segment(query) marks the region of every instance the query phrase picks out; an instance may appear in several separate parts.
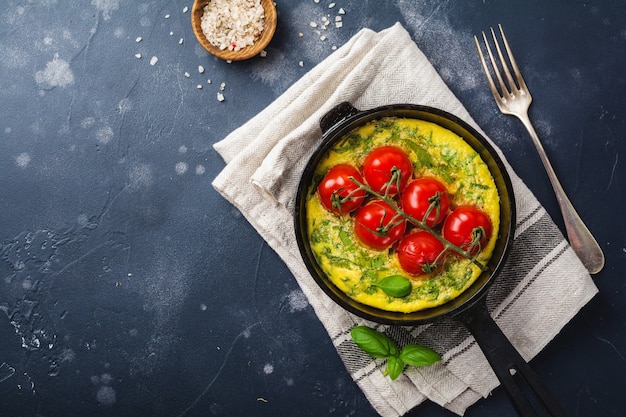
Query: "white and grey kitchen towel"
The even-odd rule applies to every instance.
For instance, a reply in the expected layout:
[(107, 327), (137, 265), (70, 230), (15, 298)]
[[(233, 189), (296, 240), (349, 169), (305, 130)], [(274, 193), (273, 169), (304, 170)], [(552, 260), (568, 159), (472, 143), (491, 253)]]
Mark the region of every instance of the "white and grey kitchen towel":
[[(295, 238), (293, 217), (294, 199), (302, 170), (321, 138), (319, 119), (335, 105), (345, 100), (362, 110), (393, 103), (412, 103), (432, 106), (453, 113), (480, 130), (463, 106), (449, 89), (403, 27), (398, 24), (380, 32), (364, 29), (299, 80), (263, 111), (214, 146), (227, 164), (212, 184), (229, 202), (236, 206), (289, 267), (327, 331), (347, 369), (379, 414), (384, 417), (400, 416), (428, 398), (460, 415), (472, 404), (489, 393), (499, 384), (481, 351), (467, 331), (452, 319), (414, 328), (387, 326), (378, 327), (401, 344), (411, 341), (427, 345), (442, 354), (443, 360), (436, 365), (420, 368), (408, 368), (395, 382), (382, 375), (381, 360), (374, 360), (359, 350), (350, 339), (349, 330), (357, 324), (373, 325), (345, 311), (323, 293), (309, 274), (299, 253)], [(589, 275), (542, 206), (507, 164), (517, 201), (517, 230), (514, 244), (505, 268), (491, 289), (488, 301), (491, 313), (500, 327), (526, 360), (533, 358), (598, 291)]]

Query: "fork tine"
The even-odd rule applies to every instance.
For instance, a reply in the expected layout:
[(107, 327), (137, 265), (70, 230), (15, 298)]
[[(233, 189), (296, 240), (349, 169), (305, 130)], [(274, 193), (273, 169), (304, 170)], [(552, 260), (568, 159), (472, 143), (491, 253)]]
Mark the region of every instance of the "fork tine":
[[(505, 96), (510, 95), (510, 92), (503, 80), (502, 76), (494, 56), (485, 32), (482, 32), (483, 40), (484, 40), (488, 55), (494, 72), (497, 78), (500, 87), (501, 95), (501, 99), (507, 97)], [(496, 41), (496, 48), (498, 48), (498, 45)], [(506, 66), (503, 67), (506, 69)]]
[[(527, 87), (518, 66), (511, 50), (507, 39), (505, 35), (501, 24), (498, 24), (499, 28), (502, 39), (510, 62), (512, 67), (520, 89), (524, 91), (528, 91)], [(510, 78), (510, 74), (507, 69), (506, 72)], [(494, 35), (493, 35), (495, 40), (495, 33)], [(499, 57), (502, 59), (502, 56)]]
[[(488, 67), (479, 42), (477, 36), (474, 36), (475, 43), (484, 72), (487, 78), (490, 89), (497, 103), (500, 99), (500, 95), (492, 77), (490, 71)], [(484, 32), (483, 35), (484, 37)]]
[[(502, 53), (499, 42), (493, 29), (494, 28), (490, 28), (491, 33), (500, 63), (505, 74), (506, 78), (508, 82), (509, 92), (513, 93), (517, 89), (517, 85), (514, 80), (509, 69), (509, 66)], [(508, 48), (506, 52), (511, 52)]]

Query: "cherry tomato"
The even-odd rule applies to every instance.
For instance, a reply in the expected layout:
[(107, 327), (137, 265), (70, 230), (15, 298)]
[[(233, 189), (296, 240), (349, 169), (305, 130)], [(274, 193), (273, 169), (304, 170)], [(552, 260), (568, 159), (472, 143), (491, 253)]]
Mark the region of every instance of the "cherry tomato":
[(346, 214), (352, 212), (362, 204), (366, 195), (366, 191), (362, 189), (350, 179), (351, 177), (363, 184), (363, 178), (356, 168), (348, 164), (339, 164), (330, 168), (318, 186), (318, 192), (321, 202), (326, 209), (337, 214)]
[(374, 249), (383, 250), (389, 247), (404, 235), (406, 228), (406, 220), (398, 214), (395, 209), (385, 202), (381, 200), (372, 200), (363, 206), (356, 212), (354, 228), (355, 234), (362, 243)]
[(375, 191), (383, 194), (394, 195), (403, 190), (412, 175), (413, 170), (413, 166), (407, 154), (400, 148), (393, 146), (383, 146), (370, 151), (363, 162), (363, 176), (371, 188)]
[(471, 256), (475, 256), (485, 245), (491, 237), (492, 229), (492, 224), (488, 215), (483, 211), (478, 208), (471, 206), (459, 206), (450, 213), (445, 220), (442, 229), (442, 234), (444, 238), (454, 245), (468, 252)]
[(403, 192), (401, 198), (402, 210), (409, 215), (419, 221), (424, 221), (428, 227), (433, 227), (442, 222), (449, 209), (450, 203), (450, 198), (446, 188), (441, 182), (434, 178), (428, 177), (422, 177), (410, 182)]
[(397, 256), (401, 266), (407, 273), (417, 276), (431, 273), (437, 270), (443, 263), (443, 254), (445, 247), (443, 243), (429, 232), (422, 230), (418, 230), (409, 234), (400, 240), (396, 249)]

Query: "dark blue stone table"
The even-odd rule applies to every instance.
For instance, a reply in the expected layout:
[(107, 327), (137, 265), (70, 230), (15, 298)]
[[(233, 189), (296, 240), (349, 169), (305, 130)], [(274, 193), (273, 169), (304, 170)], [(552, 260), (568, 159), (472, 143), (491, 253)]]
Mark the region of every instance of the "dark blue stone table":
[[(601, 291), (531, 363), (572, 416), (623, 416), (626, 409), (626, 220), (626, 52), (626, 9), (622, 1), (408, 1), (336, 0), (332, 11), (327, 0), (278, 0), (279, 24), (266, 56), (229, 64), (209, 56), (196, 42), (189, 25), (191, 2), (95, 0), (91, 2), (39, 0), (25, 2), (9, 0), (0, 9), (0, 417), (152, 416), (373, 416), (377, 415), (347, 373), (327, 335), (288, 269), (235, 208), (214, 191), (210, 183), (225, 164), (211, 146), (264, 108), (303, 75), (364, 26), (378, 31), (400, 21), (477, 121), (504, 152), (512, 165), (563, 229), (556, 201), (537, 155), (520, 122), (497, 111), (478, 62), (471, 36), (502, 22), (535, 99), (531, 115), (565, 189), (606, 253), (606, 268), (593, 278)], [(507, 416), (514, 412), (501, 388), (468, 410), (467, 416)], [(323, 41), (309, 24), (336, 13), (343, 7), (343, 27), (328, 26)], [(438, 406), (427, 402), (409, 414), (415, 416), (452, 416)]]

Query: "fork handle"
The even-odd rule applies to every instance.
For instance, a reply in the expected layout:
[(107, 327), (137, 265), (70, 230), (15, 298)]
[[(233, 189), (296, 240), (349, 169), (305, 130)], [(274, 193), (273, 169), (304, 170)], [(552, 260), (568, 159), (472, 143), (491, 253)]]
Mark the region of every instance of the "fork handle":
[(547, 173), (554, 190), (564, 221), (567, 235), (571, 246), (578, 257), (579, 257), (589, 273), (594, 274), (598, 273), (603, 268), (605, 261), (604, 255), (599, 245), (574, 208), (562, 187), (534, 128), (527, 114), (518, 116), (530, 135)]

